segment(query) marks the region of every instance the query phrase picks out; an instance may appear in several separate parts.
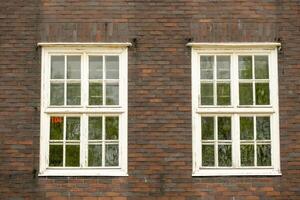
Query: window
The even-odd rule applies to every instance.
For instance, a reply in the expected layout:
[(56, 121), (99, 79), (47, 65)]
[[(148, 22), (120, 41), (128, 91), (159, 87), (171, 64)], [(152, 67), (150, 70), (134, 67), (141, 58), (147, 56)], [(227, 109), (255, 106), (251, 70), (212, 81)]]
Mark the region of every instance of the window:
[(222, 43), (218, 44), (200, 43), (190, 43), (189, 46), (192, 46), (192, 102), (193, 146), (193, 176), (200, 176), (253, 175), (280, 175), (279, 142), (278, 85), (277, 62), (277, 43)]
[(42, 75), (41, 108), (41, 133), (40, 176), (127, 176), (127, 48), (128, 44), (42, 44)]

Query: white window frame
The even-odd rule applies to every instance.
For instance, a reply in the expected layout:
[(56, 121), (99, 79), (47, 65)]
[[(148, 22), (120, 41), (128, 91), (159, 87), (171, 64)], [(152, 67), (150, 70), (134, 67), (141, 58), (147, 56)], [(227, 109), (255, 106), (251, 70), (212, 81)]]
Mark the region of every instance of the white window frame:
[[(192, 67), (191, 71), (192, 81), (192, 127), (193, 149), (193, 167), (192, 176), (246, 176), (253, 175), (270, 176), (281, 175), (280, 166), (279, 123), (278, 90), (278, 78), (277, 49), (280, 45), (280, 43), (189, 43), (186, 45), (191, 47), (191, 59)], [(271, 131), (271, 157), (272, 167), (239, 167), (240, 152), (239, 123), (239, 115), (263, 115), (265, 114), (270, 115)], [(232, 159), (233, 167), (210, 167), (212, 168), (201, 167), (201, 126), (200, 115), (209, 115), (213, 116), (224, 115), (232, 115)], [(231, 106), (205, 106), (199, 104), (200, 90), (200, 54), (208, 55), (229, 54), (231, 55)], [(238, 69), (237, 56), (240, 54), (247, 54), (256, 55), (263, 54), (269, 56), (269, 68), (270, 100), (270, 105), (239, 106), (238, 103), (239, 99), (238, 82)]]
[[(128, 164), (127, 145), (128, 101), (128, 54), (127, 50), (131, 43), (40, 43), (37, 45), (42, 47), (42, 51), (41, 55), (42, 59), (41, 70), (41, 108), (40, 131), (40, 167), (39, 176), (128, 176), (128, 171), (127, 166)], [(50, 125), (49, 127), (50, 116), (56, 115), (54, 116), (65, 115), (80, 115), (81, 123), (81, 136), (87, 137), (88, 127), (88, 116), (119, 116), (119, 166), (115, 167), (83, 167), (82, 163), (88, 161), (83, 161), (87, 150), (83, 146), (87, 147), (87, 138), (80, 141), (80, 167), (76, 168), (68, 167), (49, 167), (48, 158)], [(82, 54), (81, 65), (81, 105), (77, 106), (50, 106), (50, 56), (57, 54), (61, 55), (76, 54)], [(88, 66), (88, 55), (119, 55), (119, 105), (88, 106), (88, 68), (84, 68)]]

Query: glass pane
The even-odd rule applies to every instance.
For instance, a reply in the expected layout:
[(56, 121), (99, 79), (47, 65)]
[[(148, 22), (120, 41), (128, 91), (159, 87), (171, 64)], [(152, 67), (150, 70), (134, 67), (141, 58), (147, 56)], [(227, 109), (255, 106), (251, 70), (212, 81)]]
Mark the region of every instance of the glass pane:
[(67, 117), (66, 120), (66, 140), (80, 140), (80, 117)]
[(267, 83), (257, 83), (255, 84), (256, 94), (256, 104), (259, 105), (269, 105), (270, 101), (269, 100), (269, 84)]
[(200, 71), (201, 79), (213, 79), (213, 70), (214, 60), (214, 56), (200, 56)]
[(241, 145), (241, 166), (254, 166), (254, 145)]
[(50, 145), (49, 150), (49, 166), (63, 166), (63, 145)]
[(102, 83), (89, 83), (89, 105), (101, 105), (103, 104), (102, 93)]
[(260, 166), (271, 166), (271, 145), (257, 145), (257, 165)]
[(214, 138), (214, 117), (201, 117), (201, 131), (202, 139), (205, 140), (213, 140)]
[(229, 102), (231, 101), (230, 98), (230, 84), (228, 83), (218, 83), (217, 86), (217, 105), (228, 105), (232, 104)]
[(117, 143), (116, 145), (106, 145), (105, 148), (105, 166), (118, 166), (119, 164), (119, 160), (118, 162), (119, 158), (118, 159), (119, 155), (119, 151)]
[(64, 59), (64, 56), (51, 56), (51, 79), (64, 79), (64, 74), (65, 68), (64, 61), (65, 63)]
[(51, 83), (50, 100), (50, 105), (64, 105), (64, 83)]
[(253, 140), (254, 138), (254, 126), (253, 117), (240, 117), (240, 139), (243, 140)]
[(201, 86), (201, 105), (212, 105), (214, 104), (213, 93), (213, 84), (211, 83), (202, 83)]
[(232, 166), (232, 150), (231, 145), (218, 145), (218, 165), (221, 166)]
[(89, 117), (89, 140), (102, 140), (102, 117)]
[(217, 79), (230, 79), (230, 56), (217, 56)]
[(214, 158), (214, 145), (202, 145), (202, 166), (213, 166), (215, 165)]
[(51, 117), (50, 120), (50, 140), (62, 140), (63, 138), (63, 128), (64, 124), (63, 119), (65, 118), (61, 117)]
[(255, 78), (258, 79), (267, 79), (269, 78), (268, 65), (268, 56), (255, 56)]
[(269, 140), (270, 138), (270, 117), (256, 117), (256, 123), (257, 139), (260, 140)]
[(67, 78), (70, 79), (80, 79), (80, 75), (81, 73), (80, 74), (81, 68), (80, 70), (81, 62), (81, 57), (79, 56), (67, 56)]
[(106, 140), (117, 140), (118, 138), (119, 122), (119, 118), (117, 117), (106, 117), (105, 120), (106, 136)]
[(80, 162), (80, 145), (66, 145), (66, 161), (65, 166), (70, 167), (74, 167), (79, 166)]
[(105, 57), (106, 65), (106, 79), (119, 79), (119, 57), (117, 56), (107, 56)]
[(106, 105), (118, 105), (119, 103), (119, 87), (118, 83), (107, 83), (106, 88)]
[(221, 140), (231, 140), (231, 117), (218, 117), (218, 139)]
[(239, 78), (242, 79), (252, 79), (252, 56), (240, 56), (238, 57), (239, 67)]
[(88, 166), (102, 166), (102, 145), (89, 145), (88, 154)]
[(81, 87), (80, 83), (68, 83), (67, 86), (67, 105), (80, 105), (81, 103)]
[(103, 57), (101, 56), (89, 56), (89, 79), (102, 79), (103, 71)]
[(240, 83), (239, 86), (239, 104), (242, 105), (253, 105), (253, 87), (252, 83)]

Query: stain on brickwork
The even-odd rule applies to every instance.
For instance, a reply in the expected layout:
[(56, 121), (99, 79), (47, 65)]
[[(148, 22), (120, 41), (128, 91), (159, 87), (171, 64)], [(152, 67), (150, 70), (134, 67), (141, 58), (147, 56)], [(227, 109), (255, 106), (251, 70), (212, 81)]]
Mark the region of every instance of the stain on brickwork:
[[(1, 1), (0, 8), (0, 145), (0, 199), (7, 199), (100, 200), (218, 200), (256, 200), (260, 199), (293, 200), (300, 199), (300, 48), (300, 2), (296, 0), (242, 0), (238, 1), (232, 0), (217, 1), (207, 0), (149, 0), (145, 1), (135, 0), (25, 0)], [(35, 175), (39, 165), (39, 137), (40, 73), (40, 49), (36, 50), (36, 42), (126, 42), (135, 41), (135, 45), (129, 49), (129, 80), (128, 161), (129, 177), (39, 177)], [(279, 177), (192, 177), (191, 84), (191, 61), (190, 48), (185, 46), (188, 38), (192, 38), (194, 42), (271, 42), (280, 37), (283, 41), (283, 52), (279, 54), (279, 81), (281, 165), (283, 175)]]

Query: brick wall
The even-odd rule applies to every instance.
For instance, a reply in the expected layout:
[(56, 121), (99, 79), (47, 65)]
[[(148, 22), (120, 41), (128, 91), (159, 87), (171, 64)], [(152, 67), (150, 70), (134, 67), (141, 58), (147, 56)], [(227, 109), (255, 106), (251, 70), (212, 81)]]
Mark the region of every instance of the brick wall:
[[(0, 199), (41, 199), (130, 200), (156, 199), (163, 200), (213, 200), (300, 199), (300, 39), (300, 2), (296, 0), (176, 0), (60, 0), (7, 0), (0, 3), (0, 175)], [(40, 50), (35, 48), (38, 42), (126, 42), (137, 38), (137, 44), (129, 49), (129, 106), (128, 159), (129, 177), (70, 177), (40, 178), (36, 176), (39, 164), (40, 66)], [(279, 55), (279, 62), (281, 165), (283, 176), (276, 177), (191, 177), (192, 163), (191, 100), (191, 75), (190, 48), (186, 47), (187, 38), (191, 38), (196, 42), (272, 42), (276, 38), (282, 38), (283, 50)]]

